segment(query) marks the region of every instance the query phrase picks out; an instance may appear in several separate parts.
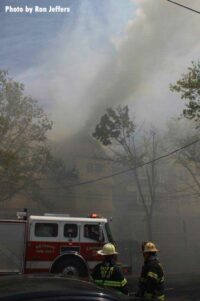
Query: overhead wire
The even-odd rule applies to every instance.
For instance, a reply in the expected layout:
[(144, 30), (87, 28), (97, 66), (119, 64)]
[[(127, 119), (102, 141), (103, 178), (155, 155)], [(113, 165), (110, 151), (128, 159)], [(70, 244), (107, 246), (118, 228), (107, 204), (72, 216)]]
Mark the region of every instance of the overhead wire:
[(71, 188), (84, 185), (95, 183), (103, 180), (117, 176), (123, 174), (133, 171), (139, 168), (143, 167), (152, 163), (160, 160), (170, 156), (182, 150), (199, 142), (200, 140), (200, 139), (196, 139), (196, 140), (183, 146), (172, 151), (166, 154), (160, 156), (152, 160), (145, 162), (134, 167), (129, 168), (125, 170), (124, 170), (104, 176), (91, 180), (81, 182), (69, 185), (63, 186), (63, 188)]
[[(91, 194), (89, 195), (85, 193), (86, 194), (81, 194), (77, 195), (76, 193), (71, 193), (66, 195), (63, 197), (71, 198), (78, 197), (78, 199), (84, 199), (85, 201), (86, 197), (89, 201), (90, 199), (94, 200), (105, 201), (105, 202), (110, 200), (111, 198), (112, 197), (102, 195), (102, 196), (98, 194), (96, 195), (95, 193), (91, 195)], [(200, 193), (196, 192), (190, 193), (191, 192), (183, 193), (183, 194), (179, 192), (180, 193), (158, 193), (160, 199), (161, 198), (165, 198), (165, 199), (169, 196), (171, 201), (171, 197), (187, 197), (196, 196), (200, 196)], [(50, 194), (52, 193), (48, 194), (47, 193), (48, 197), (55, 197), (55, 194)], [(132, 198), (133, 197), (130, 196), (126, 197), (126, 200), (132, 200)], [(118, 196), (119, 197), (121, 197), (120, 193)], [(124, 198), (124, 195), (123, 196)]]
[[(124, 170), (107, 175), (91, 180), (81, 182), (67, 185), (64, 185), (59, 183), (59, 189), (66, 189), (81, 186), (89, 184), (92, 184), (101, 181), (118, 176), (135, 170), (139, 168), (143, 167), (152, 163), (168, 157), (171, 156), (176, 153), (197, 143), (200, 142), (200, 139), (196, 139), (196, 140), (174, 150), (158, 157), (152, 160), (139, 164), (138, 165)], [(58, 186), (54, 187), (50, 186), (52, 187), (48, 187), (44, 188), (43, 186), (44, 191), (46, 189), (50, 191), (51, 190), (57, 190), (58, 188)]]
[(171, 0), (165, 0), (171, 3), (186, 9), (196, 13), (199, 14), (200, 14), (200, 11), (198, 11), (196, 10), (181, 4)]

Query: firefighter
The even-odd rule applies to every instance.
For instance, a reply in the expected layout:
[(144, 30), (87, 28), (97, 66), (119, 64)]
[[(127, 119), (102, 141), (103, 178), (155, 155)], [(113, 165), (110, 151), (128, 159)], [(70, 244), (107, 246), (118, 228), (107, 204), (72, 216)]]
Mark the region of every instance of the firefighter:
[(99, 250), (97, 253), (103, 256), (103, 261), (95, 266), (94, 270), (93, 270), (91, 275), (94, 281), (97, 285), (103, 286), (109, 288), (115, 289), (122, 292), (123, 293), (128, 295), (128, 288), (127, 281), (122, 272), (120, 268), (116, 263), (117, 255), (118, 254), (115, 249), (115, 248), (114, 244), (108, 243), (103, 246), (102, 250)]
[(158, 259), (157, 254), (158, 250), (153, 242), (146, 242), (142, 244), (142, 249), (144, 260), (144, 264), (142, 268), (141, 275), (139, 279), (139, 288), (137, 293), (136, 294), (137, 297), (141, 298), (141, 300), (157, 300), (161, 301), (165, 300), (164, 291), (164, 275), (162, 267)]

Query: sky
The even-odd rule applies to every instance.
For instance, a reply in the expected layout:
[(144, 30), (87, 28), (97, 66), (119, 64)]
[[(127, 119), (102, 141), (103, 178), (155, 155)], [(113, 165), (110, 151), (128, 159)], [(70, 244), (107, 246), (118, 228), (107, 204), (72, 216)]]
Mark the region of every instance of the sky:
[[(169, 87), (170, 83), (174, 83), (187, 69), (191, 65), (191, 61), (199, 60), (200, 46), (199, 38), (200, 32), (200, 15), (196, 14), (174, 5), (165, 0), (30, 0), (0, 0), (0, 69), (7, 69), (11, 77), (25, 84), (27, 94), (36, 99), (45, 109), (55, 124), (51, 136), (55, 140), (72, 135), (82, 129), (85, 124), (95, 125), (108, 106), (115, 107), (120, 104), (128, 104), (138, 123), (152, 124), (163, 129), (167, 120), (172, 117), (180, 114), (184, 104), (180, 99), (180, 95), (170, 92)], [(5, 13), (5, 6), (18, 7), (24, 8), (25, 4), (31, 7), (39, 6), (46, 7), (58, 5), (71, 8), (69, 13)], [(200, 11), (200, 5), (199, 0), (176, 0), (181, 4), (189, 6)]]

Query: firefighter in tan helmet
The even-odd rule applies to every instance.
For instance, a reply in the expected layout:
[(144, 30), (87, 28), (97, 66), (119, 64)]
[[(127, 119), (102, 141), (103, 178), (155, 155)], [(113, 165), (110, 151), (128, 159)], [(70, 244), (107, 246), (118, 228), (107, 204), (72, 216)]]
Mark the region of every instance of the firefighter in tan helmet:
[(122, 272), (120, 268), (116, 263), (117, 255), (118, 254), (115, 249), (114, 245), (110, 243), (108, 243), (103, 246), (102, 250), (97, 251), (98, 254), (102, 256), (103, 260), (102, 262), (96, 265), (91, 275), (93, 279), (96, 284), (102, 286), (118, 290), (125, 294), (128, 294), (128, 288), (127, 281)]
[(139, 286), (138, 291), (135, 295), (143, 300), (158, 300), (162, 301), (165, 300), (164, 291), (164, 275), (162, 267), (158, 259), (157, 254), (159, 251), (156, 246), (153, 242), (144, 242), (142, 245), (142, 251), (144, 259), (144, 263), (142, 268), (141, 275), (139, 279)]

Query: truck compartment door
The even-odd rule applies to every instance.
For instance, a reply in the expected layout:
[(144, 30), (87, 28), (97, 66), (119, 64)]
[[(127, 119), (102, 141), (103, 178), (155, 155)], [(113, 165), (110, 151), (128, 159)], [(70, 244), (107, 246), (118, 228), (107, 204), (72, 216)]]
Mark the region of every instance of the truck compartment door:
[(23, 272), (24, 260), (25, 245), (26, 223), (20, 222), (7, 222), (1, 221), (0, 224), (0, 273), (12, 273)]

